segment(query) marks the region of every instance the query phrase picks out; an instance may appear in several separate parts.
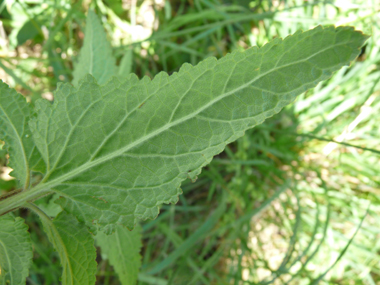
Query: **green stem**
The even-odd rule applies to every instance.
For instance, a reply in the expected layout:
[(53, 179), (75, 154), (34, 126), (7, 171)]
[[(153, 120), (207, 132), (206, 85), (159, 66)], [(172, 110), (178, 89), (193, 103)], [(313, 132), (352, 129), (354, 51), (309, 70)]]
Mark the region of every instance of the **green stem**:
[(34, 204), (29, 202), (26, 202), (23, 206), (31, 210), (37, 214), (41, 219), (49, 224), (53, 223), (52, 222), (50, 217), (42, 210)]
[(0, 216), (24, 206), (26, 202), (30, 202), (42, 197), (50, 194), (53, 193), (50, 189), (46, 189), (37, 186), (28, 191), (23, 191), (17, 194), (8, 197), (0, 201)]
[(4, 200), (10, 197), (11, 196), (15, 195), (23, 191), (21, 190), (23, 189), (15, 189), (15, 190), (7, 192), (4, 194), (0, 196), (0, 201)]

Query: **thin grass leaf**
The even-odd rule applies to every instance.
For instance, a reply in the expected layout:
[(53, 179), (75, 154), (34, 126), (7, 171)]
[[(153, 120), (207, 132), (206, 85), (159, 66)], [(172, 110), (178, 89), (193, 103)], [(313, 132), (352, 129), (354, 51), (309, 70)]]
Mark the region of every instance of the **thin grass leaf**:
[(357, 234), (361, 228), (365, 218), (367, 215), (370, 207), (370, 203), (369, 205), (366, 212), (363, 216), (358, 226), (355, 231), (355, 232), (344, 248), (340, 253), (338, 257), (333, 264), (330, 265), (328, 269), (311, 283), (311, 285), (317, 285), (326, 275), (341, 259), (346, 252), (353, 241)]

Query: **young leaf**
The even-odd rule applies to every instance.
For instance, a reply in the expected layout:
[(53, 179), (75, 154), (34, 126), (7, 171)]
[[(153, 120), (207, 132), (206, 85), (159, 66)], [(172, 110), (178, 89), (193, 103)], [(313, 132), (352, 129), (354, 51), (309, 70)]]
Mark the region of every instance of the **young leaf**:
[(63, 269), (62, 278), (62, 285), (72, 285), (95, 284), (96, 279), (95, 276), (97, 270), (96, 257), (96, 251), (93, 238), (85, 226), (77, 221), (72, 215), (62, 212), (53, 220), (52, 220), (41, 210), (36, 206), (32, 204), (29, 204), (29, 208), (39, 215), (45, 231), (50, 241), (59, 254)]
[(26, 278), (29, 274), (28, 269), (31, 263), (33, 255), (32, 250), (32, 245), (27, 226), (22, 218), (15, 218), (8, 214), (0, 217), (0, 284), (4, 284), (21, 285), (26, 283)]
[(116, 61), (112, 54), (112, 49), (107, 39), (106, 34), (97, 15), (91, 10), (89, 9), (87, 17), (84, 42), (80, 51), (79, 60), (74, 69), (73, 74), (73, 84), (76, 86), (81, 78), (83, 78), (86, 74), (90, 74), (98, 79), (99, 84), (104, 84), (109, 80), (111, 76), (117, 73)]
[[(179, 72), (169, 76), (165, 73), (159, 73), (152, 81), (148, 78), (139, 79), (133, 74), (123, 79), (113, 77), (106, 85), (99, 85), (90, 74), (84, 78), (76, 89), (67, 83), (58, 86), (53, 104), (45, 100), (36, 101), (37, 117), (30, 121), (34, 139), (47, 165), (47, 172), (41, 183), (22, 195), (22, 200), (41, 195), (51, 190), (64, 197), (58, 201), (67, 211), (72, 213), (89, 226), (96, 225), (107, 232), (113, 231), (117, 223), (132, 228), (137, 219), (155, 218), (158, 213), (158, 206), (163, 203), (176, 202), (180, 193), (180, 183), (187, 178), (194, 179), (205, 165), (229, 143), (243, 135), (246, 130), (253, 127), (279, 111), (299, 94), (330, 77), (331, 73), (354, 60), (367, 37), (350, 27), (319, 27), (306, 32), (298, 32), (284, 40), (276, 39), (259, 49), (255, 47), (242, 52), (237, 51), (219, 60), (210, 58), (195, 66), (184, 64)], [(0, 202), (4, 212), (8, 207)]]
[(122, 285), (132, 285), (136, 284), (140, 266), (141, 266), (141, 260), (140, 251), (142, 246), (141, 239), (141, 228), (138, 223), (132, 232), (121, 226), (117, 226), (115, 232), (111, 236), (100, 232), (96, 235), (96, 240), (101, 249), (101, 252), (107, 255), (111, 265), (115, 268), (115, 270), (118, 275)]
[(0, 138), (6, 142), (5, 148), (8, 150), (10, 158), (9, 165), (13, 170), (11, 174), (17, 178), (25, 189), (29, 187), (31, 170), (44, 171), (44, 165), (40, 154), (35, 146), (28, 124), (31, 112), (31, 105), (27, 103), (25, 97), (19, 94), (13, 89), (9, 88), (5, 83), (0, 82)]

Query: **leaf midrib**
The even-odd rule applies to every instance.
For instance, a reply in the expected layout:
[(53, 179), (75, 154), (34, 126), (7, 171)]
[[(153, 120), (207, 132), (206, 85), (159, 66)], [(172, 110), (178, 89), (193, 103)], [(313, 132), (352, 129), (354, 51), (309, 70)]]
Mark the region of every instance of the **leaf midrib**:
[[(125, 255), (119, 253), (123, 251), (123, 247), (122, 247), (119, 235), (119, 231), (116, 231), (115, 235), (116, 235), (117, 244), (119, 251), (118, 255), (120, 261), (121, 258), (124, 262), (122, 262), (123, 268), (124, 270), (121, 272), (127, 272), (127, 268), (128, 269), (126, 265), (128, 262), (129, 261), (125, 259)], [(123, 238), (130, 239), (129, 235), (127, 235)], [(116, 263), (114, 266), (116, 267)], [(123, 277), (122, 275), (121, 277)]]
[[(194, 112), (187, 115), (162, 127), (139, 139), (117, 150), (95, 160), (87, 162), (65, 174), (53, 180), (43, 183), (41, 183), (34, 188), (32, 192), (37, 192), (43, 190), (59, 185), (62, 182), (76, 176), (81, 173), (113, 158), (117, 157), (131, 149), (169, 129), (184, 122), (193, 118), (203, 111), (205, 110), (219, 101), (251, 85), (256, 81), (265, 76), (277, 70), (296, 64), (304, 62), (327, 50), (335, 48), (335, 47), (348, 44), (348, 41), (343, 43), (335, 44), (324, 49), (322, 49), (312, 55), (301, 60), (295, 61), (291, 63), (280, 66), (277, 66), (258, 76), (246, 83), (224, 94), (222, 94), (212, 100)], [(345, 61), (338, 64), (344, 65)]]
[[(68, 266), (65, 268), (68, 268), (70, 273), (65, 275), (67, 279), (67, 275), (69, 275), (70, 284), (74, 284), (74, 275), (68, 252), (67, 253), (67, 249), (62, 239), (60, 234), (56, 228), (53, 222), (49, 219), (49, 225), (52, 229), (55, 235), (57, 242), (58, 240), (64, 253), (64, 258), (66, 262), (65, 263)], [(63, 268), (63, 262), (64, 264), (63, 259), (62, 261), (61, 260)]]

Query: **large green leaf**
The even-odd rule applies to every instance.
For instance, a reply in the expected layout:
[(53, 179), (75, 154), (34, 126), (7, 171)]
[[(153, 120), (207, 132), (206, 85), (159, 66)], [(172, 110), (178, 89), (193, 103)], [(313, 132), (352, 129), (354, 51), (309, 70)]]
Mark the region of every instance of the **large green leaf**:
[(246, 130), (253, 127), (279, 111), (299, 94), (331, 76), (332, 72), (351, 62), (357, 55), (367, 37), (349, 27), (319, 27), (306, 32), (299, 32), (283, 40), (276, 39), (261, 48), (254, 47), (242, 52), (237, 51), (219, 60), (211, 57), (195, 66), (184, 64), (179, 72), (169, 76), (165, 73), (159, 73), (152, 81), (146, 77), (140, 80), (133, 74), (123, 79), (113, 77), (106, 85), (100, 85), (89, 74), (75, 88), (68, 84), (59, 84), (53, 103), (43, 100), (36, 102), (37, 117), (30, 121), (34, 139), (47, 165), (47, 173), (41, 183), (24, 195), (36, 197), (50, 189), (64, 197), (58, 201), (64, 208), (89, 225), (96, 225), (107, 232), (114, 230), (117, 223), (132, 228), (137, 219), (155, 218), (158, 213), (158, 206), (163, 203), (176, 202), (180, 193), (180, 183), (187, 178), (195, 178), (204, 166), (229, 143), (243, 135)]
[(33, 204), (29, 204), (29, 207), (40, 216), (43, 227), (50, 241), (58, 252), (63, 269), (62, 280), (62, 285), (85, 285), (95, 284), (96, 279), (95, 276), (97, 270), (96, 257), (96, 251), (93, 238), (87, 228), (76, 220), (76, 218), (62, 211), (53, 221), (41, 210)]
[(107, 39), (106, 34), (96, 14), (91, 10), (89, 10), (86, 25), (84, 42), (80, 51), (79, 60), (74, 69), (73, 74), (73, 84), (77, 85), (80, 79), (81, 79), (87, 74), (91, 74), (98, 80), (99, 84), (104, 84), (109, 80), (111, 76), (117, 73), (116, 61), (112, 54), (112, 49)]
[(7, 284), (18, 285), (26, 284), (26, 277), (29, 275), (28, 270), (32, 260), (33, 255), (32, 250), (32, 245), (27, 226), (22, 218), (15, 218), (8, 214), (0, 217), (0, 284), (3, 285)]
[(21, 184), (25, 188), (29, 187), (31, 171), (33, 168), (40, 171), (44, 170), (43, 162), (39, 153), (34, 143), (28, 124), (31, 112), (31, 105), (26, 102), (26, 98), (19, 94), (13, 89), (9, 88), (5, 83), (0, 82), (0, 138), (6, 142), (5, 148), (8, 150), (10, 158), (9, 165), (13, 170), (11, 174), (19, 179)]
[(118, 275), (122, 285), (132, 285), (136, 284), (139, 270), (141, 263), (141, 258), (140, 251), (142, 246), (141, 237), (141, 228), (138, 223), (132, 232), (121, 226), (117, 226), (115, 232), (111, 235), (107, 235), (103, 233), (99, 232), (96, 237), (97, 244), (100, 246), (102, 254), (105, 254)]

